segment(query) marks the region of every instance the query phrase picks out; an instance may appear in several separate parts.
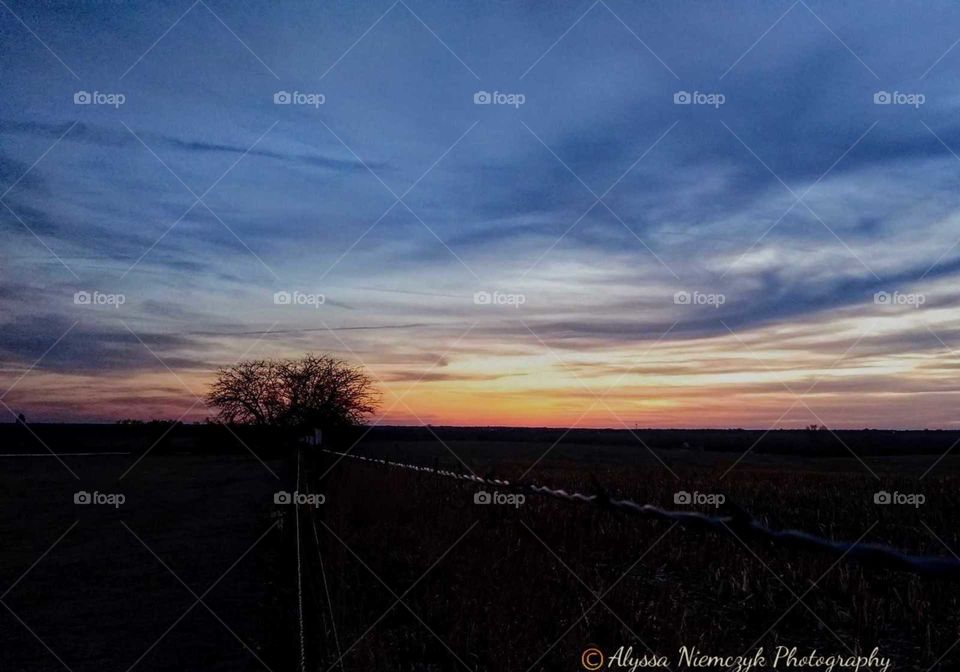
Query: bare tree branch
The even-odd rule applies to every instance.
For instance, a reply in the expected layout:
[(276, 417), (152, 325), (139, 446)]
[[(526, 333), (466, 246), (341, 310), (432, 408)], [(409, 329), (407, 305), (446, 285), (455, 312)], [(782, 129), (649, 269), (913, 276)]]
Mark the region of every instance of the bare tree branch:
[(294, 360), (249, 360), (218, 370), (216, 380), (206, 396), (206, 403), (219, 409), (217, 418), (224, 423), (299, 428), (316, 427), (329, 429), (362, 424), (376, 409), (380, 397), (371, 378), (362, 368), (327, 355), (309, 354)]

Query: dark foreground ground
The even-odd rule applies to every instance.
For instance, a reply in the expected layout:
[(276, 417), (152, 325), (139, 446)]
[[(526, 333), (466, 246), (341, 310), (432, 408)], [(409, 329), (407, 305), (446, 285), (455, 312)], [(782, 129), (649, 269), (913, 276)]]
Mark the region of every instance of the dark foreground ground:
[[(679, 646), (695, 646), (707, 653), (730, 656), (785, 646), (843, 656), (878, 649), (899, 670), (960, 670), (960, 587), (958, 583), (869, 568), (829, 557), (623, 515), (551, 499), (529, 498), (520, 506), (474, 504), (476, 486), (345, 459), (323, 463), (328, 504), (319, 511), (327, 566), (337, 568), (331, 591), (341, 651), (360, 639), (343, 658), (347, 669), (384, 669), (577, 670), (583, 650), (593, 645), (609, 655), (621, 646), (632, 646), (638, 657), (649, 648), (675, 661)], [(798, 528), (836, 539), (893, 544), (916, 552), (948, 556), (960, 548), (960, 500), (955, 459), (949, 456), (927, 471), (938, 456), (856, 459), (749, 456), (728, 472), (738, 456), (696, 451), (660, 453), (666, 467), (641, 447), (632, 466), (600, 449), (570, 447), (558, 458), (550, 454), (527, 474), (527, 479), (591, 493), (599, 485), (615, 495), (676, 510), (674, 492), (719, 493), (774, 528)], [(393, 457), (454, 470), (516, 479), (528, 469), (538, 456), (507, 457), (502, 446), (479, 442), (414, 445), (391, 441), (358, 445), (361, 454)], [(921, 506), (875, 504), (876, 491), (925, 495)], [(317, 646), (322, 669), (338, 658), (332, 630)], [(423, 667), (403, 668), (408, 661), (421, 661)], [(366, 628), (386, 612), (373, 630)]]
[[(303, 657), (309, 670), (580, 670), (583, 650), (594, 646), (609, 656), (620, 646), (666, 655), (673, 671), (679, 646), (696, 647), (712, 655), (735, 656), (781, 645), (843, 656), (878, 649), (899, 670), (960, 670), (960, 586), (953, 582), (870, 568), (824, 556), (549, 499), (528, 497), (521, 505), (475, 503), (475, 485), (313, 453), (298, 460), (248, 436), (248, 445), (264, 463), (240, 446), (195, 447), (195, 434), (172, 430), (170, 441), (130, 469), (152, 442), (128, 434), (132, 456), (62, 458), (79, 480), (53, 458), (0, 458), (0, 540), (0, 595), (0, 670), (295, 669)], [(621, 436), (539, 434), (438, 430), (377, 430), (352, 449), (355, 454), (387, 457), (456, 471), (531, 481), (593, 493), (601, 486), (614, 495), (666, 507), (716, 512), (711, 506), (674, 504), (677, 491), (718, 495), (775, 528), (795, 527), (833, 538), (892, 544), (916, 552), (950, 556), (960, 550), (958, 462), (942, 443), (944, 433), (902, 434), (895, 445), (912, 445), (914, 455), (886, 445), (837, 445), (813, 455), (784, 455), (775, 450), (732, 451), (731, 434), (721, 434), (716, 451), (703, 433), (648, 435), (630, 445)], [(277, 506), (272, 495), (279, 489), (325, 495), (323, 505)], [(73, 504), (74, 491), (125, 494), (121, 507)], [(877, 491), (924, 496), (921, 505), (875, 504)], [(781, 435), (785, 440), (826, 441), (827, 432)], [(123, 441), (111, 434), (99, 444), (122, 449)]]
[[(77, 479), (52, 457), (0, 458), (0, 489), (4, 503), (0, 510), (0, 595), (0, 670), (197, 670), (265, 670), (258, 657), (275, 670), (285, 669), (292, 641), (285, 639), (291, 617), (284, 582), (292, 556), (284, 551), (283, 535), (271, 517), (277, 480), (252, 457), (149, 456), (118, 481), (137, 456), (64, 457)], [(124, 494), (122, 505), (74, 504), (74, 493)], [(267, 463), (279, 476), (286, 477), (286, 464), (276, 460)]]

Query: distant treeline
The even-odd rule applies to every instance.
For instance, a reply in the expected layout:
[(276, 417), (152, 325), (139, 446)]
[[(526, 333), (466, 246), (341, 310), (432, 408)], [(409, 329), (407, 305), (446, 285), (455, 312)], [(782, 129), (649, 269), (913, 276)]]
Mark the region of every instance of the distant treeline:
[(83, 452), (131, 452), (137, 454), (149, 449), (154, 454), (189, 452), (219, 454), (239, 453), (248, 454), (244, 443), (263, 457), (287, 450), (293, 438), (270, 429), (249, 427), (227, 427), (211, 423), (201, 424), (185, 424), (173, 421), (125, 422), (114, 424), (78, 424), (32, 423), (22, 427), (19, 423), (0, 424), (0, 453), (46, 453), (48, 449), (58, 453)]
[(758, 453), (802, 455), (849, 456), (848, 448), (860, 455), (895, 455), (942, 454), (960, 441), (960, 430), (832, 430), (814, 426), (806, 429), (774, 430), (714, 429), (586, 429), (491, 427), (374, 427), (368, 434), (367, 441), (436, 441), (435, 434), (445, 441), (545, 442), (551, 443), (618, 446), (635, 445), (642, 448), (640, 441), (655, 449), (684, 449), (723, 452), (742, 452), (756, 444), (753, 450)]
[[(563, 446), (580, 445), (642, 446), (640, 441), (657, 450), (677, 449), (728, 452), (742, 452), (751, 447), (756, 453), (833, 456), (849, 456), (848, 448), (860, 455), (894, 455), (943, 454), (960, 441), (960, 430), (827, 430), (820, 428), (797, 430), (683, 429), (644, 429), (640, 430), (483, 427), (385, 427), (361, 428), (322, 438), (325, 444), (344, 449), (365, 433), (364, 442), (436, 442), (435, 434), (445, 441), (552, 443), (561, 440)], [(145, 423), (89, 424), (30, 424), (25, 427), (15, 423), (0, 424), (0, 453), (46, 452), (45, 444), (56, 452), (119, 451), (139, 452), (152, 447), (153, 452), (246, 453), (244, 443), (257, 450), (272, 453), (288, 450), (298, 437), (266, 428), (236, 426), (229, 428), (216, 424), (191, 424), (158, 421)]]

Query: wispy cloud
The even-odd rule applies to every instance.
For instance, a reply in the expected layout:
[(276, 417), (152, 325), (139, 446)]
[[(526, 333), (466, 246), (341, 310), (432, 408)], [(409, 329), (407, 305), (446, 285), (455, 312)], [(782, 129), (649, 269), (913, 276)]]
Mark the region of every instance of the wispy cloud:
[[(721, 7), (632, 5), (587, 13), (576, 3), (498, 6), (495, 11), (430, 1), (416, 10), (435, 34), (406, 12), (391, 12), (351, 48), (382, 8), (310, 5), (248, 12), (245, 3), (217, 9), (244, 44), (204, 12), (189, 15), (157, 43), (157, 27), (175, 21), (163, 7), (45, 7), (33, 12), (51, 46), (81, 78), (79, 83), (55, 60), (38, 58), (36, 42), (12, 40), (4, 59), (0, 221), (0, 381), (13, 380), (75, 320), (80, 323), (16, 388), (13, 401), (35, 414), (82, 419), (155, 414), (180, 407), (168, 370), (122, 326), (125, 321), (172, 368), (196, 386), (268, 330), (255, 355), (280, 357), (314, 349), (361, 357), (388, 386), (414, 384), (472, 323), (477, 327), (412, 389), (408, 402), (418, 416), (436, 422), (563, 424), (572, 422), (604, 391), (615, 415), (601, 403), (583, 423), (763, 425), (776, 420), (793, 400), (783, 386), (819, 381), (809, 403), (834, 424), (949, 424), (960, 296), (952, 287), (960, 273), (959, 98), (953, 88), (960, 51), (948, 53), (960, 8), (848, 5), (810, 14), (759, 5), (737, 18)], [(74, 105), (76, 90), (124, 93), (123, 106)], [(74, 292), (123, 294), (123, 307), (76, 305)], [(325, 296), (320, 307), (276, 305), (278, 290)], [(279, 90), (323, 96), (323, 105), (273, 104)], [(523, 104), (473, 103), (482, 92), (524, 96)], [(674, 103), (681, 93), (724, 96), (722, 105)], [(924, 96), (920, 105), (874, 102), (881, 92)], [(875, 302), (883, 294), (924, 297), (922, 307)], [(801, 406), (781, 422), (813, 423)], [(476, 293), (512, 298), (505, 304), (477, 302)], [(708, 303), (677, 303), (683, 292)], [(118, 76), (153, 44), (127, 76)]]

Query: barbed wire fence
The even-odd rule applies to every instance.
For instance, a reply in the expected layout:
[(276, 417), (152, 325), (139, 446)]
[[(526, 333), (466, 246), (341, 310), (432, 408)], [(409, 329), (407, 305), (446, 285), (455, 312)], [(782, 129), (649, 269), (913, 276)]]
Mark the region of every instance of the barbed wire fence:
[[(298, 496), (290, 500), (291, 549), (296, 557), (296, 572), (291, 578), (292, 584), (295, 639), (292, 643), (293, 659), (297, 672), (316, 670), (330, 671), (336, 668), (344, 669), (344, 657), (335, 612), (335, 597), (332, 587), (335, 583), (329, 575), (330, 569), (325, 561), (322, 537), (318, 522), (322, 524), (322, 506), (302, 502)], [(298, 446), (294, 457), (295, 477), (291, 484), (295, 494), (306, 495), (309, 500), (321, 495), (325, 479), (317, 480), (316, 464), (310, 457), (312, 452)]]
[(776, 544), (822, 553), (856, 562), (869, 567), (908, 572), (920, 576), (960, 580), (960, 558), (942, 556), (915, 554), (885, 544), (837, 541), (796, 529), (775, 530), (766, 526), (747, 512), (738, 509), (733, 514), (713, 516), (699, 512), (670, 510), (650, 504), (642, 504), (626, 499), (618, 499), (599, 488), (595, 495), (544, 486), (528, 482), (513, 482), (503, 479), (485, 477), (385, 459), (321, 449), (324, 453), (367, 463), (429, 474), (463, 482), (496, 487), (508, 490), (621, 512), (642, 517), (673, 522), (686, 527), (711, 530), (722, 534), (763, 540)]
[[(304, 612), (301, 534), (300, 511), (300, 503), (294, 503), (294, 516), (296, 547), (297, 593), (298, 638), (299, 644), (297, 672), (306, 672), (307, 668), (305, 625)], [(298, 492), (301, 486), (301, 473), (302, 451), (297, 450), (297, 459), (296, 485)]]
[[(322, 614), (323, 605), (326, 605), (329, 622), (329, 628), (332, 632), (332, 636), (337, 656), (333, 665), (326, 669), (332, 669), (339, 665), (340, 669), (344, 670), (344, 654), (341, 645), (334, 612), (334, 604), (327, 575), (327, 571), (323, 556), (323, 551), (316, 519), (319, 513), (318, 507), (310, 505), (305, 513), (309, 522), (315, 544), (317, 565), (319, 566), (323, 590), (323, 594), (314, 598), (316, 608), (321, 609), (321, 632), (326, 636), (326, 616)], [(311, 488), (309, 480), (305, 480), (304, 484), (308, 495), (313, 494)]]

